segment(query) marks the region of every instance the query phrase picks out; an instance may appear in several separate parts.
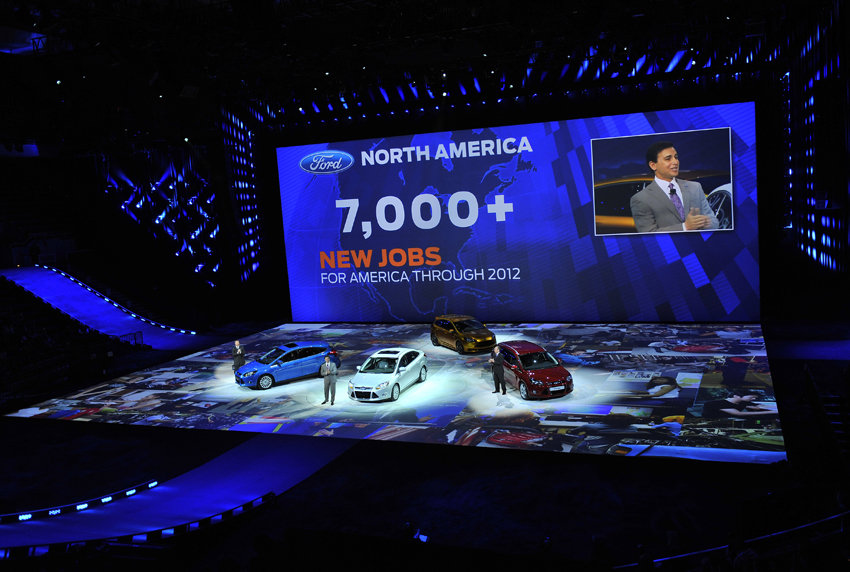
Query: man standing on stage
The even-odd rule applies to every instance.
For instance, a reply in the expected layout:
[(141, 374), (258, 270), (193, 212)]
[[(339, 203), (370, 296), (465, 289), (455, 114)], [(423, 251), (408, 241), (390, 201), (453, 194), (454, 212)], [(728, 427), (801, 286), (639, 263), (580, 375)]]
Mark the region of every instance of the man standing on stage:
[(492, 365), (493, 377), (495, 385), (495, 391), (492, 392), (506, 394), (506, 388), (504, 376), (504, 356), (500, 352), (500, 348), (497, 344), (494, 348), (489, 361)]
[(321, 374), (324, 379), (324, 400), (321, 404), (327, 404), (330, 397), (330, 404), (334, 405), (335, 394), (337, 379), (337, 368), (336, 364), (332, 362), (329, 355), (325, 355), (325, 361), (321, 367)]
[(245, 365), (244, 348), (240, 345), (240, 341), (236, 339), (234, 347), (231, 350), (231, 354), (233, 358), (234, 362), (232, 367), (234, 371), (238, 370), (241, 366)]

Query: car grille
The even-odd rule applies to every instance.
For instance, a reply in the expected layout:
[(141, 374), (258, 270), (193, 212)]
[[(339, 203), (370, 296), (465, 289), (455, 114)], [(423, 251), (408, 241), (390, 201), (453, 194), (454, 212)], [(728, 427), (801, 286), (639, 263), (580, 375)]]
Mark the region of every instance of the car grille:
[(374, 393), (367, 391), (356, 391), (355, 390), (354, 395), (356, 399), (376, 399), (377, 397)]
[(476, 347), (487, 347), (495, 345), (495, 341), (491, 339), (487, 340), (484, 340), (476, 341), (475, 344)]

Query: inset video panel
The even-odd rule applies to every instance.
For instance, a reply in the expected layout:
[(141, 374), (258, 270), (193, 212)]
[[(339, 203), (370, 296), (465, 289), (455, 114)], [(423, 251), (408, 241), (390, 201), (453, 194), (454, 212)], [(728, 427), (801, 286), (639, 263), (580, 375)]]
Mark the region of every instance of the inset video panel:
[(471, 314), (484, 321), (756, 321), (760, 318), (755, 117), (753, 102), (684, 109), (280, 148), (277, 154), (293, 318), (298, 321), (427, 322), (440, 313)]

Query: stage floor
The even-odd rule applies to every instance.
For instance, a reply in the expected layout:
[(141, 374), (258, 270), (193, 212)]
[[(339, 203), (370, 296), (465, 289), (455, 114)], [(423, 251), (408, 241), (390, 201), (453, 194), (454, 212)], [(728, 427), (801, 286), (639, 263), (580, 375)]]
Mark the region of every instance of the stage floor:
[[(489, 324), (499, 341), (526, 340), (539, 344), (563, 361), (574, 377), (575, 391), (561, 398), (527, 402), (509, 385), (507, 395), (494, 394), (488, 353), (463, 355), (431, 344), (429, 324), (287, 324), (240, 339), (250, 362), (279, 345), (293, 341), (327, 340), (342, 358), (335, 406), (323, 405), (323, 381), (317, 376), (305, 377), (261, 391), (236, 385), (228, 343), (15, 412), (11, 416), (139, 425), (303, 435), (321, 437), (401, 441), (483, 447), (626, 456), (654, 456), (751, 463), (773, 463), (787, 458), (762, 331), (759, 325), (561, 324)], [(428, 359), (427, 381), (411, 386), (396, 402), (364, 403), (347, 398), (348, 383), (358, 366), (376, 349), (401, 346), (424, 350)], [(742, 412), (760, 410), (759, 416), (702, 416), (705, 403), (716, 402), (709, 409), (729, 412), (728, 402), (716, 403), (744, 390), (757, 396)], [(646, 379), (659, 375), (675, 377), (680, 389), (658, 398), (646, 393)]]

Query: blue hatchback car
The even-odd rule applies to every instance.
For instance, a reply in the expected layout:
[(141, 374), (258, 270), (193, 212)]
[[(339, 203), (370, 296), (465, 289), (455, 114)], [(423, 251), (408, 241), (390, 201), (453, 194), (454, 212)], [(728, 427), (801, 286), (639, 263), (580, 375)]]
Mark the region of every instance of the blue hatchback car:
[(326, 356), (330, 356), (331, 360), (338, 368), (341, 363), (339, 356), (325, 341), (316, 342), (293, 342), (282, 345), (272, 350), (257, 360), (240, 367), (235, 373), (236, 383), (241, 386), (263, 389), (268, 389), (275, 383), (306, 376), (320, 375), (320, 367), (324, 362)]

